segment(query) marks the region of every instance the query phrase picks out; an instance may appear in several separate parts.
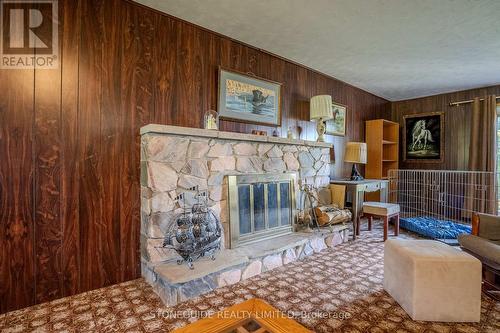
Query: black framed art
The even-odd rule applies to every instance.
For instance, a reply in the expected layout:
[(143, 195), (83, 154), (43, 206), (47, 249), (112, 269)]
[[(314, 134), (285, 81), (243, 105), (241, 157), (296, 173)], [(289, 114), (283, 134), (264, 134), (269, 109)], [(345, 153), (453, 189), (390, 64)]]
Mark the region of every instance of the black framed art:
[(415, 162), (431, 162), (440, 163), (444, 161), (444, 112), (427, 113), (410, 115), (404, 115), (403, 145), (404, 161)]

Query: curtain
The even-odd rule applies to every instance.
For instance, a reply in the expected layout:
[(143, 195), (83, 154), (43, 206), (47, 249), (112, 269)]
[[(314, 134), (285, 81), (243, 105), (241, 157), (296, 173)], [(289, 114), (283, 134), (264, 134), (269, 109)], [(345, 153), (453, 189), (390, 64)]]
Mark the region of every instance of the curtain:
[(497, 210), (496, 187), (496, 174), (497, 148), (497, 125), (496, 98), (494, 95), (486, 96), (482, 102), (479, 98), (475, 98), (472, 107), (472, 112), (471, 135), (469, 153), (469, 171), (476, 171), (491, 172), (491, 174), (481, 173), (471, 175), (470, 184), (467, 195), (468, 199), (468, 208), (475, 212), (481, 212), (495, 214)]
[(475, 98), (473, 103), (472, 110), (471, 139), (469, 153), (469, 171), (479, 171), (496, 172), (496, 149), (497, 151), (496, 124), (497, 117), (496, 110), (496, 97), (493, 95), (485, 97), (481, 102), (479, 98)]

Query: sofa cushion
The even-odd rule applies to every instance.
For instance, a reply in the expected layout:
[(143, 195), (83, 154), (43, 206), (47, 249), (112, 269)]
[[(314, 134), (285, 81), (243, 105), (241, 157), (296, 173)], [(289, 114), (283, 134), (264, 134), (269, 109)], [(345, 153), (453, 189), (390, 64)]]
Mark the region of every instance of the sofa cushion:
[(474, 235), (462, 234), (458, 236), (458, 240), (460, 244), (460, 246), (472, 253), (473, 253), (493, 263), (500, 264), (500, 245), (483, 238)]

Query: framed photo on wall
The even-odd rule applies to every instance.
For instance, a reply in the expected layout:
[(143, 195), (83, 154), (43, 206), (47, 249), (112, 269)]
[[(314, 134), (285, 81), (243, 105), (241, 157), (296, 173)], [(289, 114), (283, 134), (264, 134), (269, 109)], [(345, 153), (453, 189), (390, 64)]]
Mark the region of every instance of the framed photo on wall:
[(403, 145), (404, 161), (415, 162), (431, 162), (440, 163), (444, 161), (444, 112), (427, 113), (410, 115), (404, 115)]
[(219, 118), (224, 119), (242, 122), (260, 124), (277, 126), (281, 125), (281, 83), (274, 82), (269, 80), (219, 68), (219, 83), (218, 108)]
[(325, 121), (326, 127), (326, 134), (341, 136), (345, 136), (346, 132), (347, 107), (348, 106), (336, 103), (332, 103), (333, 111), (333, 119)]

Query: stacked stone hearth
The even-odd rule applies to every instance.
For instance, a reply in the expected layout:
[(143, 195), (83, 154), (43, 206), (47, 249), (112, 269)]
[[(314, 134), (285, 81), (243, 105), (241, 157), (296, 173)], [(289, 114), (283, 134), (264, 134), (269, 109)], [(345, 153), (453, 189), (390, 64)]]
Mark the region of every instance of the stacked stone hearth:
[(229, 228), (226, 175), (245, 174), (296, 172), (299, 179), (320, 188), (328, 186), (330, 178), (330, 144), (306, 141), (160, 125), (147, 125), (141, 129), (141, 249), (143, 274), (167, 304), (172, 305), (224, 285), (230, 284), (282, 265), (347, 240), (347, 226), (338, 226), (329, 231), (314, 234), (294, 233), (279, 240), (261, 242), (236, 249), (224, 249), (224, 259), (219, 258), (214, 262), (203, 260), (196, 262), (193, 272), (183, 265), (179, 266), (174, 262), (180, 257), (173, 250), (162, 248), (163, 238), (174, 222), (174, 216), (182, 211), (182, 203), (174, 200), (180, 193), (184, 193), (186, 205), (190, 206), (196, 201), (195, 192), (189, 189), (196, 188), (208, 191), (208, 203), (220, 219), (224, 229), (223, 244), (228, 242)]

